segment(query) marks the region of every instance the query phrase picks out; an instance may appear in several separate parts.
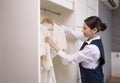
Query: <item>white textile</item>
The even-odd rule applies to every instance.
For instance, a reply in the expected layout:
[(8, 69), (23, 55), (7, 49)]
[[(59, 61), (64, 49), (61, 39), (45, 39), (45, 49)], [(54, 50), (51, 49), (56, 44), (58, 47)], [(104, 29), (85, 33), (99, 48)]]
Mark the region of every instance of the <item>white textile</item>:
[[(41, 42), (40, 41), (41, 45), (40, 48), (41, 54), (40, 52), (41, 56), (40, 54), (41, 58), (41, 83), (56, 83), (55, 75), (53, 66), (52, 59), (56, 56), (56, 52), (52, 49), (50, 48), (49, 43), (48, 45), (45, 41), (46, 36), (51, 36), (53, 40), (60, 48), (61, 49), (65, 50), (67, 47), (66, 39), (64, 31), (61, 27), (56, 24), (50, 25), (52, 24), (43, 23), (45, 24), (41, 24), (40, 32), (40, 36)], [(51, 30), (47, 29), (49, 28), (54, 28)]]

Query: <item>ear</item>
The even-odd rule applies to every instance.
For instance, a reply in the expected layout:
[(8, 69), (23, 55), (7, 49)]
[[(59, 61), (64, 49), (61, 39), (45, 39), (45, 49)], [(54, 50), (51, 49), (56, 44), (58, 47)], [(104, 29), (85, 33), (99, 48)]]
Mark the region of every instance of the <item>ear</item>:
[(96, 33), (97, 32), (97, 28), (95, 27), (96, 28), (92, 29), (92, 33)]

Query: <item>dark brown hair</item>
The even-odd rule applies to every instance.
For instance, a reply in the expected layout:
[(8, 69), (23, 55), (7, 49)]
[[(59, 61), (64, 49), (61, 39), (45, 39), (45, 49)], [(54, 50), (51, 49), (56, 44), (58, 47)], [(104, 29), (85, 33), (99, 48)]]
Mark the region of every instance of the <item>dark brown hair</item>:
[(105, 23), (102, 23), (101, 19), (99, 17), (95, 16), (91, 16), (84, 20), (84, 21), (87, 25), (89, 27), (92, 29), (97, 28), (97, 32), (106, 30), (107, 27)]

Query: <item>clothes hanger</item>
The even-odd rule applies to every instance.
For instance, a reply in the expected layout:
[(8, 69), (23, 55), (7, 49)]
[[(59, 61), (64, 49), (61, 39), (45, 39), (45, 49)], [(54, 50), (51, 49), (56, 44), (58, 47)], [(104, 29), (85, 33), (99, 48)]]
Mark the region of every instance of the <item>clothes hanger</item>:
[(49, 18), (44, 18), (41, 22), (41, 24), (46, 23), (52, 24), (52, 26), (55, 22), (56, 24), (61, 26), (62, 24), (55, 20), (47, 19)]
[[(44, 18), (41, 22), (41, 24), (48, 23), (48, 24), (52, 24), (53, 26), (53, 20), (52, 20), (48, 18)], [(53, 27), (48, 27), (48, 30), (53, 30)]]
[(53, 20), (46, 18), (44, 18), (41, 22), (41, 24), (46, 23), (52, 24), (53, 26)]

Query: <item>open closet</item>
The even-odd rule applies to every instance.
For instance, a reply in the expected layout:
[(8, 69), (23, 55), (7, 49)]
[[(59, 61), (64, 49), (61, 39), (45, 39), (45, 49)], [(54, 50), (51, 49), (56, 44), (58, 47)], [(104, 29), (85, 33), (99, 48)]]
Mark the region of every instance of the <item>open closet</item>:
[[(46, 28), (49, 29), (49, 34), (51, 30), (52, 32), (53, 30), (55, 28), (56, 28), (57, 31), (55, 35), (56, 35), (57, 39), (55, 39), (60, 47), (64, 50), (69, 53), (73, 53), (74, 52), (76, 47), (75, 46), (75, 41), (74, 41), (70, 39), (65, 37), (65, 38), (64, 40), (64, 36), (61, 36), (60, 38), (59, 34), (61, 34), (61, 30), (59, 29), (63, 29), (58, 25), (61, 24), (59, 25), (64, 25), (70, 28), (75, 29), (75, 1), (73, 0), (40, 0), (40, 15), (41, 27), (39, 28), (43, 28), (42, 25), (45, 25), (46, 27), (45, 23), (49, 24), (49, 27)], [(49, 83), (77, 83), (77, 66), (75, 65), (69, 64), (67, 63), (58, 56), (54, 56), (52, 59), (53, 66), (52, 75), (50, 76), (53, 76), (54, 81), (50, 82), (49, 80)], [(43, 74), (42, 70), (41, 72), (41, 83), (43, 82), (46, 83), (48, 83), (44, 81), (47, 79), (48, 81), (49, 77), (48, 80), (45, 76), (45, 72), (43, 76)], [(56, 26), (55, 23), (57, 24), (58, 28), (58, 30), (56, 27), (52, 27), (52, 25)], [(41, 34), (42, 34), (44, 30), (43, 29), (39, 29), (42, 30)], [(41, 63), (42, 65), (43, 58), (41, 55), (42, 59)], [(51, 29), (50, 26), (51, 25), (52, 28)], [(60, 40), (58, 39), (63, 38)], [(51, 49), (50, 51), (52, 51)], [(53, 55), (52, 53), (51, 55)]]

